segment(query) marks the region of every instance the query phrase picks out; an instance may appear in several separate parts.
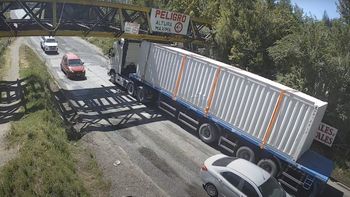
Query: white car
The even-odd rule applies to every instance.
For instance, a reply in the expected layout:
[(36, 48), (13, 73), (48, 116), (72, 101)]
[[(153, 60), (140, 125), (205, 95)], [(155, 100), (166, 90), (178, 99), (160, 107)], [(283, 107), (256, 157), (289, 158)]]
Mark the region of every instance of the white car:
[(200, 171), (200, 175), (203, 182), (203, 187), (209, 196), (214, 197), (222, 196), (225, 197), (289, 197), (290, 195), (286, 193), (276, 179), (267, 172), (258, 166), (246, 160), (240, 158), (230, 157), (222, 154), (218, 154), (211, 157), (206, 160)]
[(58, 50), (58, 43), (55, 39), (55, 37), (51, 36), (42, 36), (41, 39), (40, 44), (42, 49), (46, 52), (56, 52), (57, 54)]

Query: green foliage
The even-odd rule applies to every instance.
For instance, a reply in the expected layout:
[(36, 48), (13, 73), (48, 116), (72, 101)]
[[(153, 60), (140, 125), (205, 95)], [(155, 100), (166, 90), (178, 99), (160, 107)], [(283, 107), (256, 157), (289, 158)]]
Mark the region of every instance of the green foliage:
[(115, 40), (115, 38), (109, 38), (93, 37), (86, 37), (88, 38), (84, 38), (88, 41), (93, 44), (102, 49), (103, 54), (107, 54), (110, 48), (112, 48), (113, 44)]
[(58, 114), (51, 103), (49, 91), (46, 85), (49, 83), (49, 76), (44, 65), (36, 56), (34, 52), (27, 47), (21, 49), (25, 57), (28, 62), (21, 72), (21, 77), (29, 77), (33, 79), (28, 82), (29, 86), (35, 88), (28, 88), (29, 96), (26, 97), (27, 101), (28, 109), (31, 113), (26, 114), (21, 120), (12, 124), (12, 128), (7, 137), (10, 146), (16, 145), (20, 147), (18, 157), (10, 161), (0, 170), (0, 196), (89, 196), (77, 174), (71, 153), (71, 148), (68, 142), (63, 123)]
[(133, 4), (135, 4), (148, 7), (154, 8), (158, 8), (162, 7), (168, 3), (170, 1), (168, 0), (133, 0), (132, 3)]
[[(288, 4), (281, 3), (277, 4), (270, 4), (265, 1), (253, 1), (250, 3), (244, 2), (246, 3), (236, 3), (232, 5), (228, 5), (221, 9), (222, 16), (217, 24), (216, 29), (218, 33), (216, 39), (220, 45), (230, 49), (229, 58), (231, 64), (237, 64), (241, 67), (268, 78), (273, 79), (277, 71), (273, 62), (267, 51), (267, 48), (273, 45), (276, 41), (289, 34), (293, 28), (298, 27), (298, 18), (292, 14), (292, 7)], [(231, 30), (226, 26), (230, 26)]]
[(277, 70), (266, 49), (273, 45), (276, 41), (289, 34), (292, 30), (298, 26), (301, 19), (299, 12), (293, 13), (293, 8), (288, 0), (278, 1), (250, 0), (246, 1), (230, 0), (225, 1), (207, 0), (181, 0), (167, 4), (170, 9), (196, 16), (206, 17), (213, 21), (215, 28), (215, 33), (216, 49), (218, 50), (216, 58), (222, 61), (239, 66), (243, 68), (259, 74), (268, 78), (274, 79)]
[(10, 65), (7, 65), (8, 63), (6, 55), (7, 55), (6, 52), (7, 47), (10, 42), (10, 39), (6, 38), (0, 38), (0, 81), (3, 76), (3, 73), (5, 73), (7, 68), (5, 67), (8, 66)]
[(339, 21), (333, 21), (330, 28), (325, 22), (312, 21), (308, 21), (292, 33), (277, 41), (275, 46), (269, 48), (270, 55), (272, 56), (278, 68), (279, 72), (277, 79), (282, 83), (320, 99), (328, 102), (327, 110), (323, 121), (339, 129), (335, 143), (334, 151), (329, 156), (337, 160), (338, 163), (348, 160), (350, 156), (349, 151), (343, 151), (349, 149), (350, 134), (350, 130), (348, 126), (350, 123), (350, 47), (348, 40), (350, 39), (350, 27)]
[(6, 38), (0, 38), (0, 55), (2, 55), (4, 51), (10, 42), (10, 39)]
[(348, 0), (338, 0), (337, 6), (338, 10), (338, 11), (340, 14), (342, 18), (346, 23), (350, 25), (350, 1)]
[(3, 196), (88, 196), (85, 190), (75, 171), (75, 167), (69, 149), (69, 145), (66, 140), (65, 132), (59, 118), (53, 111), (41, 110), (29, 115), (19, 122), (14, 124), (8, 137), (12, 143), (21, 142), (21, 147), (18, 158), (12, 160), (1, 170), (0, 187), (0, 195)]
[(336, 167), (333, 172), (331, 176), (337, 180), (341, 180), (342, 182), (343, 183), (348, 186), (350, 185), (350, 170), (347, 170), (341, 167), (337, 166)]
[(7, 58), (5, 53), (6, 53), (7, 42), (6, 39), (2, 38), (0, 38), (0, 80), (1, 80), (3, 76), (6, 71), (6, 58)]
[(50, 75), (47, 73), (45, 65), (43, 63), (29, 47), (20, 47), (20, 54), (27, 54), (22, 58), (24, 58), (24, 62), (29, 65), (21, 65), (20, 74), (20, 78), (28, 78), (28, 82), (26, 88), (27, 91), (24, 98), (28, 101), (27, 104), (28, 112), (34, 112), (38, 110), (51, 108), (53, 105), (49, 95), (50, 95), (49, 90), (45, 87), (49, 86), (50, 79)]

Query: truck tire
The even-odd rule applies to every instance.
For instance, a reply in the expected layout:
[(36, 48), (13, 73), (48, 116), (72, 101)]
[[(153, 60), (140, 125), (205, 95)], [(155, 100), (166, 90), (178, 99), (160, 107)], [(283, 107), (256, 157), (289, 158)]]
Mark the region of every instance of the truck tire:
[(144, 87), (140, 86), (138, 86), (136, 92), (136, 99), (140, 102), (145, 102), (145, 92)]
[(127, 93), (132, 96), (134, 96), (135, 91), (135, 87), (133, 82), (128, 82), (126, 89), (127, 89)]
[(214, 143), (218, 139), (219, 135), (218, 131), (216, 127), (208, 123), (203, 123), (199, 128), (199, 138), (204, 142), (208, 144)]
[(241, 158), (247, 160), (251, 162), (254, 162), (255, 160), (255, 155), (254, 151), (250, 148), (246, 146), (241, 146), (236, 152), (236, 157)]
[(261, 159), (258, 163), (257, 165), (271, 174), (271, 176), (276, 176), (276, 175), (278, 171), (278, 169), (276, 163), (271, 159)]

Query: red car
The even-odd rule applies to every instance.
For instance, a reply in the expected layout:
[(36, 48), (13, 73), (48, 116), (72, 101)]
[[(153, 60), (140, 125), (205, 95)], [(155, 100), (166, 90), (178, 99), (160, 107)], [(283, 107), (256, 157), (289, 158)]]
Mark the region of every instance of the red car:
[(60, 66), (61, 66), (61, 70), (66, 74), (68, 78), (78, 77), (81, 78), (85, 78), (85, 68), (83, 64), (84, 64), (78, 56), (72, 53), (68, 53), (63, 56)]

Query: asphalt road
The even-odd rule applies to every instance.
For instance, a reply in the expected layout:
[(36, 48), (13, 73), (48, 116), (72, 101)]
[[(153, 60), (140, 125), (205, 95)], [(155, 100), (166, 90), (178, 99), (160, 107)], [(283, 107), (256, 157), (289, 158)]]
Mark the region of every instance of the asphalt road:
[[(59, 54), (46, 54), (40, 49), (40, 37), (29, 38), (28, 42), (46, 62), (50, 72), (69, 99), (60, 101), (69, 117), (71, 109), (77, 113), (76, 127), (81, 133), (81, 140), (94, 151), (98, 162), (102, 169), (106, 178), (111, 181), (111, 196), (207, 196), (202, 188), (200, 179), (198, 175), (200, 166), (206, 158), (219, 152), (200, 141), (195, 134), (180, 127), (151, 106), (146, 106), (137, 102), (133, 98), (128, 96), (108, 81), (107, 71), (108, 62), (96, 47), (79, 38), (57, 38), (59, 45)], [(86, 80), (69, 80), (60, 69), (59, 65), (62, 57), (65, 52), (72, 52), (81, 57), (87, 69)]]

